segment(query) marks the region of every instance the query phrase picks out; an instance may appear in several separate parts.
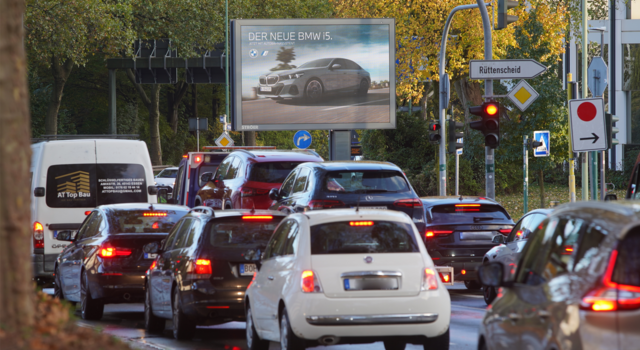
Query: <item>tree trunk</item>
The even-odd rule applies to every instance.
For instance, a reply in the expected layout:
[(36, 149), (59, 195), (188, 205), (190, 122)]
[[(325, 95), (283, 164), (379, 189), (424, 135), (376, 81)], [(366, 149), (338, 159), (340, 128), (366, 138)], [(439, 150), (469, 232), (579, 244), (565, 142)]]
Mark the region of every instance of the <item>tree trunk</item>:
[(246, 146), (256, 146), (256, 132), (254, 131), (246, 131), (244, 141)]
[(188, 85), (185, 81), (179, 81), (175, 86), (173, 92), (167, 94), (168, 98), (169, 122), (174, 133), (177, 133), (178, 123), (178, 108), (182, 100), (186, 93)]
[(159, 125), (160, 115), (159, 108), (161, 84), (151, 84), (150, 103), (147, 107), (149, 112), (150, 148), (150, 156), (153, 165), (162, 165), (162, 153)]
[(539, 177), (540, 197), (540, 208), (545, 208), (545, 194), (544, 183), (543, 170), (539, 170)]
[(483, 103), (482, 96), (482, 91), (481, 87), (479, 83), (471, 82), (466, 77), (462, 77), (464, 78), (458, 79), (454, 82), (454, 86), (456, 90), (457, 95), (460, 99), (463, 105), (465, 116), (464, 120), (467, 125), (469, 122), (469, 117), (468, 106), (474, 106), (479, 105)]
[(50, 135), (57, 135), (58, 115), (65, 84), (73, 67), (73, 63), (70, 59), (63, 62), (56, 56), (53, 56), (51, 60), (51, 69), (54, 82), (53, 85), (53, 90), (50, 97), (48, 110), (46, 115), (45, 130), (45, 134)]
[(0, 276), (0, 328), (5, 332), (21, 332), (32, 325), (35, 319), (33, 300), (32, 273), (32, 265), (29, 260), (30, 254), (31, 225), (30, 218), (30, 188), (29, 163), (31, 158), (29, 100), (27, 85), (26, 61), (23, 42), (23, 16), (25, 8), (25, 2), (21, 0), (0, 0), (0, 107), (0, 173), (0, 253), (0, 265), (2, 269)]

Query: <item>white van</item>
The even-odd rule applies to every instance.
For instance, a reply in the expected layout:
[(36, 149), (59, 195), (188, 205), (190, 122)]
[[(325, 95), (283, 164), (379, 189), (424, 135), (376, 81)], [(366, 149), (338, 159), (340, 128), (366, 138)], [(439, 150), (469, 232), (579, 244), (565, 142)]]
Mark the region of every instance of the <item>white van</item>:
[(57, 256), (69, 242), (60, 241), (56, 239), (58, 231), (77, 230), (91, 209), (104, 204), (140, 202), (147, 203), (157, 203), (157, 189), (154, 185), (154, 176), (147, 146), (143, 141), (110, 139), (79, 139), (50, 141), (32, 144), (31, 181), (32, 254), (35, 280), (39, 283), (53, 282), (54, 264)]

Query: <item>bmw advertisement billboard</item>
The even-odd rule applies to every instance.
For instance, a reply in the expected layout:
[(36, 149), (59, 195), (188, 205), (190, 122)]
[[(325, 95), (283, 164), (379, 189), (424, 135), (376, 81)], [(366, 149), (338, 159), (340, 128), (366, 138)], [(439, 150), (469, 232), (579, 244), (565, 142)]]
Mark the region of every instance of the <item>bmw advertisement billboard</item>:
[(335, 130), (396, 128), (395, 103), (395, 19), (303, 19), (279, 20), (233, 20), (231, 29), (232, 41), (231, 72), (233, 128), (238, 131), (267, 130), (331, 129)]

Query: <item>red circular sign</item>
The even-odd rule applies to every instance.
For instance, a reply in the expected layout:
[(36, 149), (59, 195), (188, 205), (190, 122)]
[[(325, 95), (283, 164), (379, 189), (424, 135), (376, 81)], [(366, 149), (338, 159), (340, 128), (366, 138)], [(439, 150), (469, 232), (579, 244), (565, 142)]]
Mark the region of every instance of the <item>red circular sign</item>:
[(597, 113), (597, 109), (595, 105), (593, 103), (589, 102), (583, 102), (583, 103), (579, 105), (577, 111), (578, 117), (582, 120), (586, 122), (589, 122), (595, 118)]

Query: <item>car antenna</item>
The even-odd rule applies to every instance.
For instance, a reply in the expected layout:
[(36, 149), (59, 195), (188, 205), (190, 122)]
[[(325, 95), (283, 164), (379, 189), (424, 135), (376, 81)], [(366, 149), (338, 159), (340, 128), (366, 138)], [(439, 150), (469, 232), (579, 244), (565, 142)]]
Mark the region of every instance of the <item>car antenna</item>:
[(361, 196), (359, 194), (356, 208), (356, 213), (360, 212), (359, 211), (359, 205)]
[(149, 209), (152, 211), (154, 211), (154, 208), (152, 203), (150, 203), (150, 205)]
[(462, 201), (463, 200), (463, 196), (461, 194), (459, 200)]
[(251, 215), (254, 215), (255, 213), (255, 203), (253, 203), (253, 206), (250, 212)]

